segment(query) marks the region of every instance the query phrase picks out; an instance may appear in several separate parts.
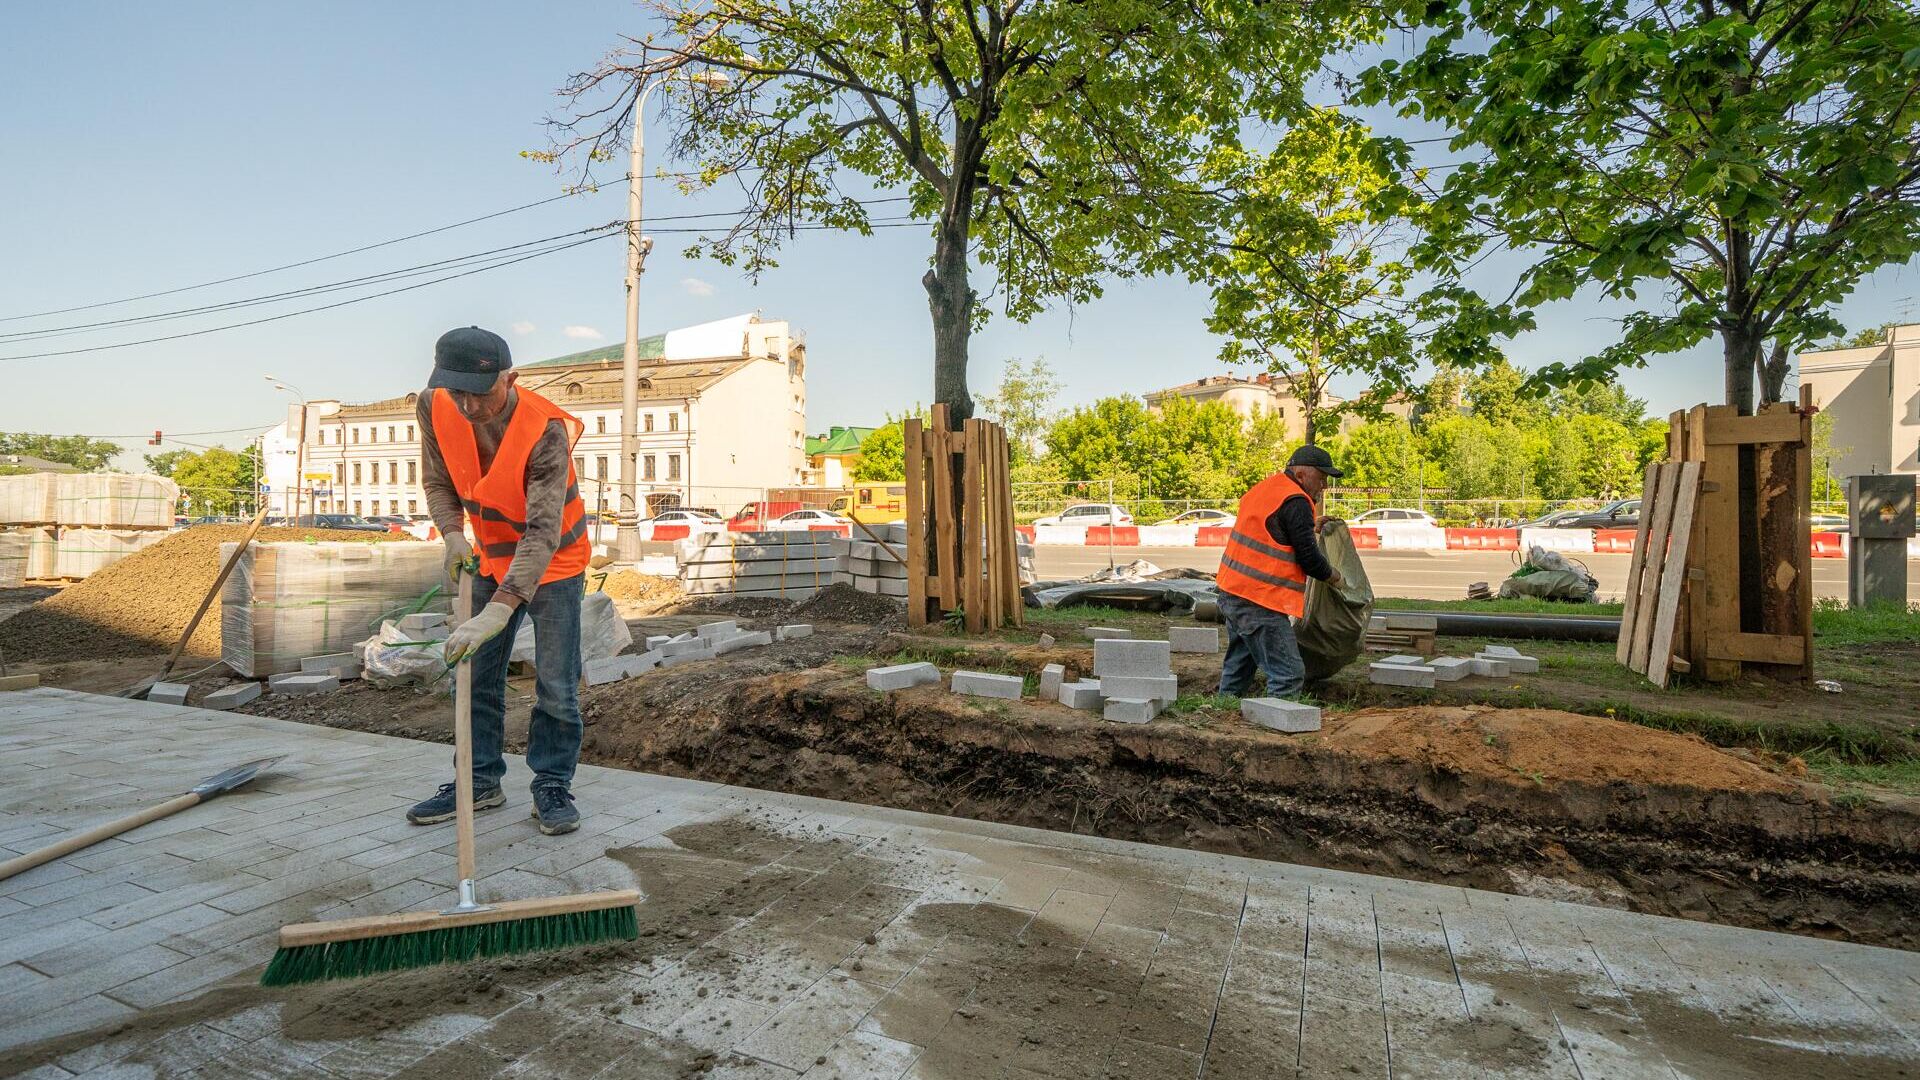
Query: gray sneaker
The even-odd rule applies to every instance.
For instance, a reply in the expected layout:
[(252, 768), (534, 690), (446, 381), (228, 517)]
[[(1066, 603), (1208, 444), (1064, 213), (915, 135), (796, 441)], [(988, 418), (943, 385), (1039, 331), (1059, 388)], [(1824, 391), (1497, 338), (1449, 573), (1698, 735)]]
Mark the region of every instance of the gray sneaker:
[(547, 785), (533, 789), (533, 816), (538, 819), (540, 831), (547, 836), (573, 832), (579, 827), (580, 815), (573, 805), (573, 798), (566, 788), (555, 785)]
[[(414, 805), (407, 813), (407, 820), (414, 825), (430, 825), (452, 820), (456, 815), (456, 784), (449, 783), (440, 786), (435, 795)], [(502, 806), (506, 802), (503, 789), (497, 786), (475, 790), (473, 798), (474, 810), (478, 812)]]

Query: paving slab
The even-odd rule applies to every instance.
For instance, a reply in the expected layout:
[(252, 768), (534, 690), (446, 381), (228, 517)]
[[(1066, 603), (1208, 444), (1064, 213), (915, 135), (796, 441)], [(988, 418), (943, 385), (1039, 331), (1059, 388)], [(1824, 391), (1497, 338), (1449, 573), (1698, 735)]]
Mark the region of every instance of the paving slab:
[[(1920, 1066), (1916, 955), (1523, 897), (862, 806), (584, 765), (575, 780), (585, 818), (579, 835), (540, 837), (521, 802), (480, 819), (481, 888), (498, 899), (624, 885), (642, 889), (641, 939), (611, 957), (407, 975), (424, 986), (454, 986), (400, 1009), (381, 979), (291, 995), (252, 989), (284, 923), (444, 905), (453, 868), (451, 829), (407, 826), (401, 810), (445, 772), (445, 746), (248, 716), (38, 688), (0, 697), (0, 786), (11, 798), (0, 828), (9, 848), (29, 847), (161, 798), (239, 756), (285, 754), (283, 764), (248, 788), (0, 883), (0, 1056), (13, 1074), (369, 1077), (542, 1076), (882, 1077), (1269, 1076), (1597, 1077), (1913, 1075)], [(508, 791), (519, 793), (527, 767), (510, 756)], [(142, 768), (101, 771), (118, 754)]]

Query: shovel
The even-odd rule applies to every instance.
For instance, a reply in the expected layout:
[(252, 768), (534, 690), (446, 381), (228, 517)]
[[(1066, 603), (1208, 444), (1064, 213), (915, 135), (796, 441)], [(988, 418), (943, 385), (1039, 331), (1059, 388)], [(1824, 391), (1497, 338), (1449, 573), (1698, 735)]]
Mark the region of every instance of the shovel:
[(238, 765), (207, 778), (186, 793), (122, 818), (98, 826), (0, 864), (0, 881), (8, 878), (141, 825), (160, 819), (240, 787), (253, 779), (260, 771), (277, 763), (282, 758), (274, 757)]

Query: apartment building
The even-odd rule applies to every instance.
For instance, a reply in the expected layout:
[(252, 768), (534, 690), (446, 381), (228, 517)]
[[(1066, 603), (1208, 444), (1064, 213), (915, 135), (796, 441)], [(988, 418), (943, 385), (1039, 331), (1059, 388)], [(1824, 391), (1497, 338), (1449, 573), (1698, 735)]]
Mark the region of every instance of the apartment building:
[(1889, 326), (1885, 340), (1872, 346), (1811, 351), (1797, 356), (1800, 384), (1810, 388), (1813, 404), (1832, 416), (1834, 451), (1830, 471), (1837, 476), (1879, 473), (1920, 473), (1920, 323)]

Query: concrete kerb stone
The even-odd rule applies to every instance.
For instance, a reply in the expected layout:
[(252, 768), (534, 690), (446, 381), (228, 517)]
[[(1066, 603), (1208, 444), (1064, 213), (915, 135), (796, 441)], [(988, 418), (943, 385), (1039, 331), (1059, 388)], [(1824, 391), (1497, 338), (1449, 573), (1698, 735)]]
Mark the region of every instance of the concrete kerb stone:
[(1369, 681), (1375, 684), (1427, 688), (1435, 686), (1435, 669), (1426, 666), (1373, 662), (1368, 669)]
[(1039, 636), (1038, 643), (1039, 647), (1049, 648), (1055, 645), (1055, 639), (1051, 634), (1043, 633)]
[(724, 620), (703, 624), (695, 628), (695, 634), (699, 639), (714, 640), (726, 638), (736, 634), (739, 630), (737, 620)]
[(1473, 675), (1498, 678), (1507, 676), (1510, 672), (1510, 667), (1507, 661), (1503, 659), (1477, 656), (1470, 661)]
[(645, 648), (649, 650), (657, 649), (668, 642), (674, 640), (673, 636), (669, 635), (650, 635), (645, 638)]
[(782, 641), (794, 640), (811, 637), (815, 634), (812, 624), (791, 624), (777, 627), (775, 631), (775, 640)]
[(354, 669), (360, 667), (360, 662), (351, 651), (301, 658), (301, 672), (311, 674), (315, 673), (332, 674), (341, 669)]
[(1447, 682), (1456, 681), (1472, 674), (1471, 661), (1465, 658), (1447, 657), (1436, 657), (1426, 665), (1433, 669), (1436, 682)]
[(1060, 664), (1047, 664), (1041, 671), (1039, 681), (1039, 697), (1043, 700), (1052, 700), (1057, 701), (1061, 699), (1061, 689), (1065, 681), (1065, 667)]
[(1396, 654), (1379, 659), (1378, 663), (1402, 665), (1424, 666), (1428, 663), (1427, 658), (1408, 654)]
[(273, 687), (273, 692), (293, 696), (303, 696), (320, 693), (329, 692), (338, 688), (340, 680), (331, 674), (299, 674), (286, 677)]
[(1168, 633), (1171, 651), (1175, 653), (1194, 653), (1205, 654), (1218, 653), (1220, 649), (1220, 636), (1218, 627), (1199, 627), (1173, 626), (1168, 628)]
[(1084, 636), (1089, 640), (1097, 641), (1104, 640), (1124, 640), (1131, 639), (1133, 635), (1130, 630), (1119, 628), (1097, 627), (1088, 627), (1083, 630)]
[(715, 643), (709, 638), (676, 638), (660, 644), (657, 648), (663, 658), (671, 658), (686, 655), (711, 655)]
[(1507, 669), (1506, 674), (1537, 673), (1539, 669), (1539, 660), (1534, 657), (1526, 656), (1510, 649), (1503, 652), (1495, 652), (1492, 646), (1476, 654), (1477, 659), (1496, 661), (1505, 665)]
[(966, 671), (957, 671), (952, 675), (951, 692), (965, 696), (983, 697), (1018, 701), (1023, 695), (1024, 683), (1022, 677), (993, 673)]
[(148, 702), (173, 705), (185, 705), (191, 686), (185, 684), (166, 682), (155, 682), (149, 690), (146, 696)]
[(589, 686), (597, 686), (622, 680), (630, 674), (625, 657), (616, 656), (590, 661), (583, 665), (582, 673), (585, 683)]
[(1069, 683), (1063, 683), (1060, 689), (1059, 702), (1071, 708), (1086, 711), (1100, 711), (1104, 705), (1104, 699), (1099, 682), (1094, 680), (1083, 680)]
[(713, 646), (713, 651), (716, 656), (728, 654), (746, 648), (770, 645), (773, 640), (772, 632), (764, 631), (738, 633), (716, 641)]
[(1161, 707), (1159, 702), (1154, 700), (1136, 700), (1108, 698), (1105, 702), (1103, 716), (1106, 721), (1133, 724), (1143, 724), (1149, 722), (1159, 714)]
[(207, 695), (202, 702), (200, 707), (216, 711), (225, 711), (250, 702), (261, 696), (262, 688), (259, 683), (250, 681), (236, 683)]
[(1104, 679), (1109, 676), (1160, 677), (1170, 674), (1171, 643), (1167, 641), (1114, 639), (1096, 639), (1094, 646), (1094, 676)]
[(1488, 645), (1479, 650), (1478, 655), (1499, 658), (1514, 658), (1523, 656), (1513, 647), (1502, 645)]
[(1155, 676), (1103, 675), (1099, 679), (1103, 695), (1110, 699), (1125, 700), (1151, 700), (1157, 702), (1163, 707), (1172, 703), (1178, 696), (1177, 678), (1173, 675)]
[(920, 662), (869, 669), (866, 673), (866, 681), (870, 688), (882, 691), (905, 689), (920, 685), (937, 684), (940, 680), (940, 670), (932, 663)]
[(427, 612), (422, 612), (402, 616), (398, 621), (401, 629), (411, 631), (427, 630), (444, 625), (449, 621), (449, 615), (445, 613)]
[(1278, 698), (1249, 698), (1241, 700), (1242, 717), (1260, 727), (1283, 733), (1300, 733), (1321, 730), (1321, 713), (1318, 707)]

